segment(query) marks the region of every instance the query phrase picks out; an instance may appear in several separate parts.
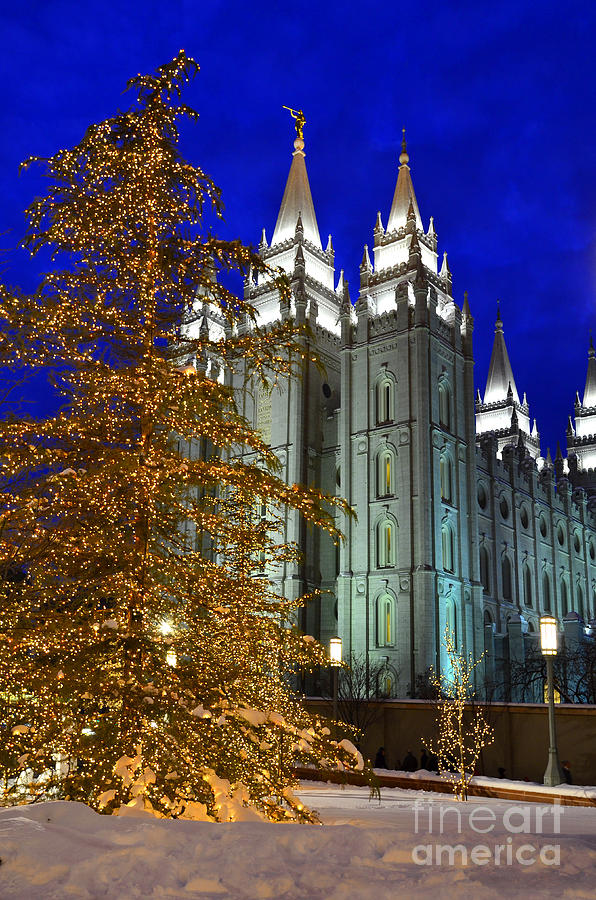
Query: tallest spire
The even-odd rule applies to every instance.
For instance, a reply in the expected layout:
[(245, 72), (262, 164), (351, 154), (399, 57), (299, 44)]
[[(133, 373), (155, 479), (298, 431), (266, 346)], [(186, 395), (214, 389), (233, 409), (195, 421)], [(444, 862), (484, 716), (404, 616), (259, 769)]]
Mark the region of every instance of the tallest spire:
[(272, 246), (283, 242), (294, 237), (298, 215), (301, 214), (302, 223), (304, 231), (304, 238), (322, 250), (322, 247), (305, 162), (303, 130), (304, 118), (302, 111), (289, 110), (296, 121), (296, 138), (294, 142), (294, 153), (272, 240)]
[(387, 227), (387, 231), (396, 230), (406, 225), (409, 207), (411, 202), (414, 212), (417, 229), (422, 230), (422, 223), (410, 173), (409, 162), (404, 128), (402, 132), (402, 147), (399, 159), (400, 164), (397, 181)]

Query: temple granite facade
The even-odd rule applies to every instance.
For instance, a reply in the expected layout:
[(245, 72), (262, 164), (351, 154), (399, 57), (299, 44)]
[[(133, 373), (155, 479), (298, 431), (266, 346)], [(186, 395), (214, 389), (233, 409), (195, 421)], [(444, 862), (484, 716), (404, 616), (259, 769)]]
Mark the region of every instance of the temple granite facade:
[(348, 499), (358, 518), (337, 521), (346, 538), (339, 548), (327, 537), (306, 528), (296, 513), (288, 513), (286, 538), (297, 542), (303, 551), (303, 563), (270, 573), (282, 593), (292, 598), (317, 588), (324, 593), (303, 610), (302, 628), (324, 641), (337, 634), (343, 638), (344, 655), (354, 654), (384, 673), (372, 692), (395, 697), (412, 695), (430, 667), (446, 665), (442, 639), (446, 626), (454, 632), (459, 650), (479, 656), (486, 648), (485, 676), (497, 682), (510, 658), (521, 658), (543, 612), (555, 614), (562, 629), (583, 640), (596, 613), (596, 360), (590, 343), (585, 393), (576, 396), (575, 421), (569, 421), (567, 455), (542, 456), (538, 429), (524, 394), (520, 399), (507, 351), (502, 319), (497, 315), (493, 352), (484, 395), (474, 389), (473, 320), (466, 295), (456, 301), (446, 254), (439, 260), (433, 219), (424, 227), (414, 191), (405, 140), (402, 144), (395, 190), (386, 224), (378, 212), (370, 247), (364, 246), (358, 295), (354, 303), (342, 271), (336, 275), (332, 238), (322, 244), (305, 165), (304, 140), (299, 132), (277, 221), (269, 243), (264, 229), (258, 252), (271, 266), (283, 268), (291, 280), (292, 300), (283, 302), (268, 277), (248, 277), (244, 291), (258, 311), (261, 326), (289, 317), (310, 324), (312, 346), (325, 366), (325, 373), (306, 363), (302, 376), (271, 392), (244, 390), (237, 380), (241, 410), (275, 450), (287, 482), (309, 483)]

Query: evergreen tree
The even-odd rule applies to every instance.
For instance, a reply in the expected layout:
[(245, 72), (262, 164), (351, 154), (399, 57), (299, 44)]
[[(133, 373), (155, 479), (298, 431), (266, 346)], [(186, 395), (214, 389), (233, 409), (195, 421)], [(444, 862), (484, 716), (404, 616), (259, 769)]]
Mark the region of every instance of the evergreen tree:
[[(2, 586), (0, 642), (1, 734), (8, 800), (58, 796), (80, 800), (107, 811), (145, 811), (229, 820), (248, 810), (273, 819), (313, 820), (291, 793), (293, 762), (362, 765), (349, 742), (333, 743), (323, 723), (303, 710), (287, 674), (325, 664), (325, 651), (293, 628), (297, 606), (276, 595), (266, 574), (297, 553), (283, 542), (283, 510), (290, 507), (337, 539), (331, 507), (339, 501), (278, 478), (275, 455), (237, 411), (229, 375), (240, 362), (248, 379), (271, 387), (305, 357), (301, 335), (288, 321), (264, 330), (256, 326), (254, 309), (226, 288), (227, 272), (277, 277), (280, 291), (288, 292), (287, 284), (241, 243), (221, 241), (206, 231), (205, 216), (222, 211), (219, 190), (201, 170), (185, 162), (178, 149), (178, 119), (197, 115), (177, 98), (198, 67), (182, 50), (171, 63), (128, 82), (136, 97), (130, 110), (89, 128), (80, 144), (41, 162), (50, 183), (46, 194), (31, 205), (25, 244), (33, 255), (48, 247), (63, 266), (47, 274), (33, 298), (2, 294), (3, 337), (0, 350), (6, 363), (27, 368), (48, 366), (64, 405), (48, 420), (6, 417), (0, 429)], [(188, 321), (206, 311), (220, 323), (220, 338)], [(254, 463), (242, 462), (239, 447), (252, 450)]]

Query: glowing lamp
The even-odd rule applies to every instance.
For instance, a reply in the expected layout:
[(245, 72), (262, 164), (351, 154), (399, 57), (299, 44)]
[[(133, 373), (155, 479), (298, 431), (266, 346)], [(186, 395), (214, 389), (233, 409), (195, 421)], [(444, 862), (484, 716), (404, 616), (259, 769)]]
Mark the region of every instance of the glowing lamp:
[(177, 656), (175, 650), (168, 650), (166, 657), (166, 661), (170, 666), (175, 667), (177, 666)]
[(331, 661), (333, 665), (337, 666), (341, 665), (342, 661), (342, 639), (338, 637), (330, 638), (329, 653)]
[(552, 656), (557, 654), (557, 624), (556, 619), (552, 616), (544, 616), (540, 618), (540, 629), (541, 651), (544, 656)]

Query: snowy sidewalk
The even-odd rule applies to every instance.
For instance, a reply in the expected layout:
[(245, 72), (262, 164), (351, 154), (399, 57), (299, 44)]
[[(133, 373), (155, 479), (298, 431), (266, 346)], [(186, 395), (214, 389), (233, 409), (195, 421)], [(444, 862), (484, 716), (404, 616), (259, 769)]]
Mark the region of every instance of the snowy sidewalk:
[[(559, 803), (566, 806), (583, 806), (596, 807), (596, 786), (564, 785), (549, 787), (535, 783), (479, 776), (474, 776), (468, 790), (469, 797), (481, 797), (547, 803)], [(425, 770), (419, 770), (413, 773), (397, 770), (373, 769), (382, 787), (395, 788), (428, 792), (451, 793), (451, 783), (448, 776), (444, 776)], [(365, 777), (357, 773), (346, 773), (334, 771), (318, 771), (314, 769), (300, 768), (295, 770), (300, 779), (358, 786), (363, 786), (367, 784)]]

